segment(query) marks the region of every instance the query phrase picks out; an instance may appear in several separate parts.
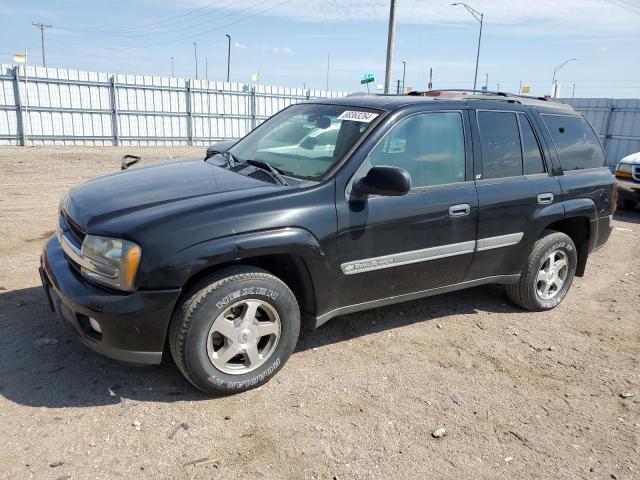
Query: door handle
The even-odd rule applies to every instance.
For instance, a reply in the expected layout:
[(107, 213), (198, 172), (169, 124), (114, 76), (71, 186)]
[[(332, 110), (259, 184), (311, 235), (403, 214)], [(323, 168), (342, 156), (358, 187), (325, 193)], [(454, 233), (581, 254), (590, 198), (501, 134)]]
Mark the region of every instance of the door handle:
[(464, 216), (469, 214), (470, 212), (470, 205), (468, 204), (458, 204), (449, 207), (449, 216), (454, 217)]
[(550, 204), (552, 203), (554, 199), (554, 195), (551, 193), (542, 193), (538, 195), (537, 196), (537, 203), (540, 205), (545, 205)]

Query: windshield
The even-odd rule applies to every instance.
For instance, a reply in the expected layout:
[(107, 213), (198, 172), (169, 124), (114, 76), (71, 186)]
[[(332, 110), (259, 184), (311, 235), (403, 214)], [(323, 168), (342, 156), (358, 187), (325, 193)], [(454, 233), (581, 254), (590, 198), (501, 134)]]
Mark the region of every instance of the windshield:
[(249, 134), (229, 150), (238, 162), (250, 160), (267, 162), (286, 175), (315, 179), (322, 177), (332, 165), (340, 161), (364, 132), (372, 121), (378, 116), (379, 112), (336, 105), (300, 104), (291, 107), (277, 114), (260, 127)]

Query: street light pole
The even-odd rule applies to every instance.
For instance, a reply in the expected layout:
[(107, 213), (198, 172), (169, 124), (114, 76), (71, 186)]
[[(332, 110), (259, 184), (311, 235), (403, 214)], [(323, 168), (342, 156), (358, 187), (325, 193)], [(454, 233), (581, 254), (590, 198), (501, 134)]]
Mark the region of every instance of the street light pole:
[(570, 58), (554, 68), (553, 73), (552, 83), (553, 93), (553, 98), (556, 98), (557, 93), (557, 89), (556, 84), (557, 86), (556, 76), (557, 72), (561, 69), (567, 64), (572, 61), (578, 60), (574, 58)]
[(193, 43), (194, 47), (194, 51), (195, 67), (195, 75), (196, 81), (198, 78), (198, 67), (197, 48), (197, 42), (195, 42)]
[(329, 91), (329, 81), (330, 63), (330, 53), (328, 53), (327, 56), (327, 60), (326, 79), (326, 84), (325, 91)]
[(228, 33), (224, 35), (228, 38), (228, 49), (227, 68), (227, 76), (226, 81), (229, 82), (230, 80), (230, 62), (231, 42), (231, 37)]
[(402, 85), (402, 91), (404, 92), (406, 91), (405, 87), (405, 83), (406, 65), (406, 61), (403, 61), (403, 68)]
[(395, 41), (395, 0), (390, 0), (390, 12), (389, 17), (388, 38), (386, 60), (386, 67), (385, 76), (384, 93), (389, 94), (391, 89), (392, 77), (392, 72), (393, 52)]
[(172, 77), (175, 78), (174, 62), (174, 58), (175, 57), (171, 56), (171, 67)]
[(453, 3), (452, 6), (460, 5), (464, 7), (480, 24), (479, 34), (478, 41), (476, 62), (474, 79), (474, 83), (473, 90), (476, 90), (479, 59), (482, 35), (483, 25), (483, 12), (479, 12), (466, 4), (461, 2)]

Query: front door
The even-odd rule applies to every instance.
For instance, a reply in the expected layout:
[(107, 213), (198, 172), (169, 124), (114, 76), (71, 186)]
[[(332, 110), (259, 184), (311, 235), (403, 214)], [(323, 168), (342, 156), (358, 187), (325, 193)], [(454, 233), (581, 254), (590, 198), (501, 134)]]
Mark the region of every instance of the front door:
[[(397, 122), (372, 149), (350, 182), (346, 192), (337, 192), (338, 244), (341, 274), (340, 305), (345, 306), (381, 299), (395, 297), (457, 283), (463, 280), (471, 262), (475, 245), (478, 212), (477, 195), (468, 162), (471, 162), (466, 121), (466, 111), (434, 111), (409, 115)], [(412, 187), (407, 195), (395, 197), (373, 195), (355, 202), (350, 194), (350, 186), (364, 176), (371, 167), (379, 165), (395, 166), (406, 170), (411, 177)]]

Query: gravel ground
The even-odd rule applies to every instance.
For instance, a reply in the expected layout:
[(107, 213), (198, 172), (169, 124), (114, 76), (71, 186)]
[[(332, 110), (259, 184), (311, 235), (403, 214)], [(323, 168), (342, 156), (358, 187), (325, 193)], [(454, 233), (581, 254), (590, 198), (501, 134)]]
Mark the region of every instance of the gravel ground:
[[(296, 352), (274, 380), (255, 391), (224, 398), (208, 398), (189, 386), (169, 359), (158, 367), (132, 367), (103, 358), (71, 342), (46, 304), (36, 271), (41, 247), (54, 228), (59, 196), (71, 185), (118, 168), (122, 153), (142, 154), (145, 163), (202, 155), (204, 148), (1, 147), (0, 152), (0, 252), (0, 422), (0, 477), (14, 479), (155, 478), (293, 479), (462, 478), (640, 478), (640, 211), (618, 213), (610, 242), (590, 258), (585, 278), (577, 278), (568, 296), (555, 311), (530, 314), (511, 305), (499, 287), (484, 287), (341, 317), (302, 337)], [(431, 434), (442, 426), (447, 433), (436, 440)]]

